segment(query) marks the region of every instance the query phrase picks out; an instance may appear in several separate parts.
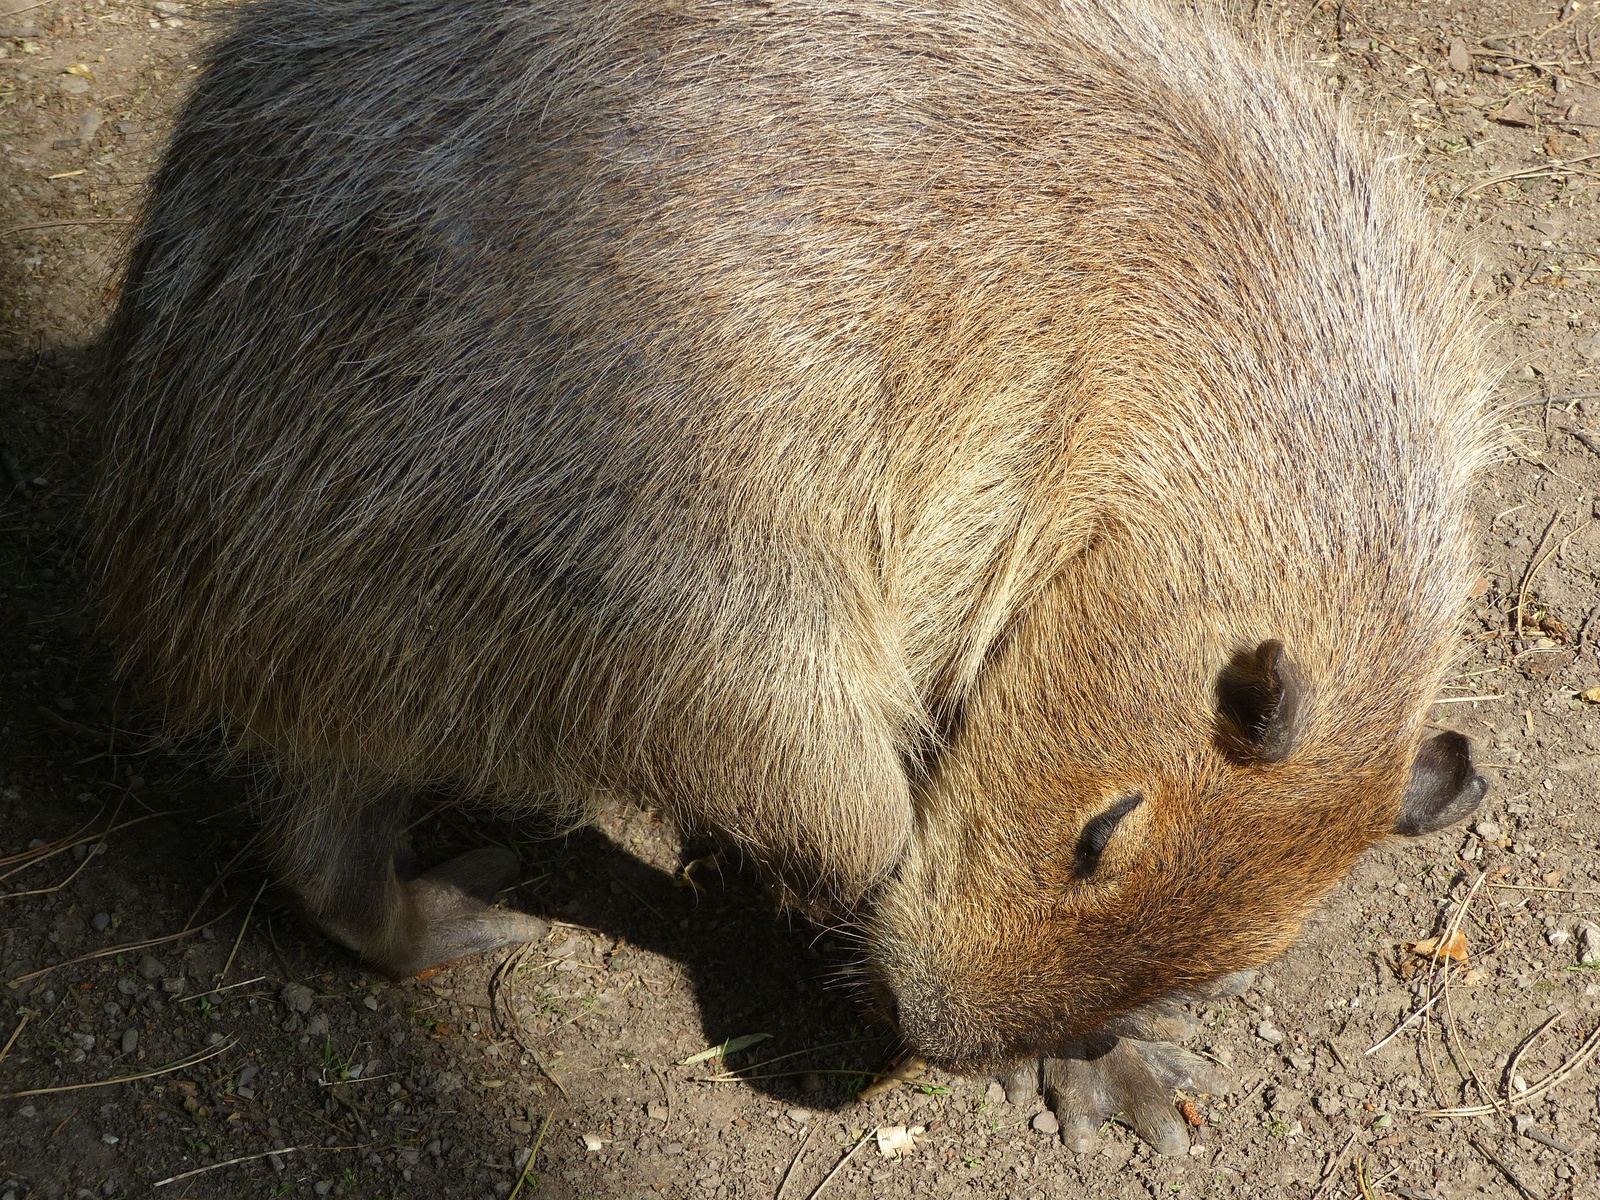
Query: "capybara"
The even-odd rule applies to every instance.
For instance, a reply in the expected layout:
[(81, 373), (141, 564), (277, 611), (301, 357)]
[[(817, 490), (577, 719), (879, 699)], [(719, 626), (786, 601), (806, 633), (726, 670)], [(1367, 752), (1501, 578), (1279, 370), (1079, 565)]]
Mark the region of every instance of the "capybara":
[(1402, 171), (1282, 53), (1236, 37), (1216, 15), (1128, 0), (260, 0), (213, 45), (149, 194), (96, 381), (105, 423), (93, 535), (107, 631), (177, 731), (214, 727), (273, 762), (278, 785), (263, 814), (276, 872), (314, 923), (392, 977), (538, 934), (533, 918), (484, 904), (516, 864), (487, 849), (407, 879), (394, 868), (405, 799), (427, 788), (514, 813), (575, 821), (604, 798), (627, 797), (719, 837), (800, 910), (860, 925), (873, 993), (914, 1050), (956, 1071), (1038, 1064), (1075, 1144), (1098, 1115), (1121, 1108), (1164, 1150), (1184, 1141), (1169, 1095), (1189, 1060), (1157, 1041), (1163, 1006), (1275, 955), (1366, 846), (1459, 819), (1484, 791), (1463, 736), (1423, 728), (1451, 658), (1472, 567), (1463, 515), (1489, 427), (1471, 295)]

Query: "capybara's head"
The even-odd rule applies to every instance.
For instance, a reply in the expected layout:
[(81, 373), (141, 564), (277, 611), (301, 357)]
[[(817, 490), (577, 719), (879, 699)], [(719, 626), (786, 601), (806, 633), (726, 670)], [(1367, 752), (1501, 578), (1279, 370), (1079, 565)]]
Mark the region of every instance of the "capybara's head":
[(1238, 650), (1211, 674), (1205, 725), (1181, 722), (1152, 699), (1149, 722), (1108, 747), (1096, 720), (1063, 716), (1054, 747), (1029, 751), (1031, 719), (1020, 711), (989, 715), (984, 734), (1002, 753), (952, 753), (950, 771), (931, 786), (917, 837), (897, 875), (879, 895), (874, 921), (874, 983), (909, 1044), (925, 1058), (952, 1069), (973, 1070), (1052, 1053), (1155, 1000), (1201, 993), (1224, 975), (1263, 964), (1286, 948), (1309, 909), (1340, 879), (1363, 849), (1391, 835), (1419, 835), (1461, 819), (1477, 805), (1487, 786), (1473, 768), (1468, 739), (1457, 733), (1398, 732), (1381, 701), (1368, 711), (1320, 712), (1315, 683), (1275, 640)]

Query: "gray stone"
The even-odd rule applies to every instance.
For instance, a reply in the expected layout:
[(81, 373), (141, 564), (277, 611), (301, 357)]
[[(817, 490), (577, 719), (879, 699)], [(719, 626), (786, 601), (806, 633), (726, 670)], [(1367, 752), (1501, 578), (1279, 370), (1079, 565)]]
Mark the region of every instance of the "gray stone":
[(280, 991), (280, 999), (293, 1013), (305, 1014), (312, 1011), (315, 995), (312, 989), (302, 984), (291, 983), (285, 985)]
[(1578, 929), (1580, 940), (1580, 963), (1585, 964), (1600, 962), (1600, 927), (1592, 922), (1585, 921), (1579, 924)]
[(1054, 1113), (1047, 1109), (1037, 1114), (1032, 1120), (1031, 1125), (1036, 1131), (1046, 1134), (1053, 1134), (1058, 1133), (1060, 1128), (1058, 1119)]

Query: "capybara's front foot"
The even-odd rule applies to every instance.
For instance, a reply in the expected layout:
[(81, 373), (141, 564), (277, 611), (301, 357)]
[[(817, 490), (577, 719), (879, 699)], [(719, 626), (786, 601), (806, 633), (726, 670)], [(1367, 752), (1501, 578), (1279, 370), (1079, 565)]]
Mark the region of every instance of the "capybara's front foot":
[(1207, 1062), (1171, 1043), (1102, 1036), (1071, 1049), (1065, 1057), (1047, 1058), (1026, 1064), (1001, 1080), (1012, 1103), (1026, 1102), (1042, 1090), (1047, 1104), (1058, 1119), (1062, 1141), (1077, 1154), (1093, 1149), (1098, 1129), (1107, 1119), (1120, 1114), (1160, 1155), (1181, 1155), (1188, 1149), (1189, 1137), (1173, 1096), (1177, 1089), (1213, 1094), (1221, 1091), (1221, 1083)]
[(496, 893), (516, 879), (520, 864), (515, 854), (500, 848), (484, 848), (466, 852), (399, 885), (407, 920), (377, 944), (361, 947), (364, 961), (376, 970), (394, 979), (407, 977), (462, 957), (540, 939), (549, 932), (548, 924), (530, 915), (491, 906)]

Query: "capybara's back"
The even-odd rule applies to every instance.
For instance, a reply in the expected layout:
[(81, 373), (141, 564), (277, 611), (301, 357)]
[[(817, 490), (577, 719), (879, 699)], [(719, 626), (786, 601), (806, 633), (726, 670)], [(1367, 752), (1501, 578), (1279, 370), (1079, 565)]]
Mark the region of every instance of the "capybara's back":
[(388, 862), (403, 796), (433, 786), (504, 807), (570, 814), (612, 794), (656, 805), (726, 838), (796, 901), (866, 922), (878, 981), (909, 1039), (939, 1061), (969, 1066), (1050, 1052), (1126, 1010), (1270, 956), (1365, 845), (1459, 816), (1482, 790), (1459, 737), (1421, 740), (1423, 719), (1448, 663), (1470, 563), (1463, 536), (1465, 490), (1483, 447), (1482, 383), (1464, 296), (1404, 179), (1281, 57), (1160, 3), (1003, 0), (264, 0), (214, 48), (156, 181), (104, 355), (106, 447), (95, 515), (107, 627), (179, 728), (218, 724), (275, 759), (284, 781), (272, 824), (279, 870), (322, 926), (394, 974), (529, 932), (467, 897), (485, 861), (402, 884)]

